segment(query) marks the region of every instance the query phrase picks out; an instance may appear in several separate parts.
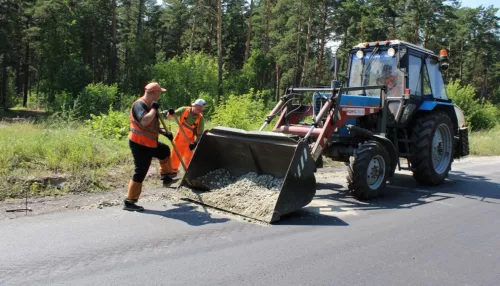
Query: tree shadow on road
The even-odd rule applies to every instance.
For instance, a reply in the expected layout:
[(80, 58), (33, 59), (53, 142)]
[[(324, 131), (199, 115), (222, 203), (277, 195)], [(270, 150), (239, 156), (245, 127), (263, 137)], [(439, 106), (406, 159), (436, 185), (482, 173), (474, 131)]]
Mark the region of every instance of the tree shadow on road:
[(488, 203), (500, 204), (500, 201), (493, 201), (496, 200), (500, 200), (500, 183), (494, 182), (490, 179), (483, 176), (473, 175), (468, 174), (462, 171), (450, 171), (450, 177), (452, 181), (443, 189), (443, 192), (449, 193), (465, 197), (466, 198)]
[(200, 211), (198, 207), (186, 202), (187, 203), (183, 203), (173, 204), (174, 208), (165, 210), (146, 210), (142, 213), (145, 214), (158, 215), (166, 218), (178, 220), (182, 221), (192, 226), (200, 226), (208, 224), (224, 223), (230, 220), (226, 218), (213, 218), (209, 212), (205, 211)]
[(417, 183), (411, 175), (405, 174), (396, 174), (379, 198), (363, 201), (358, 200), (348, 193), (347, 189), (343, 186), (335, 184), (321, 184), (322, 191), (316, 194), (315, 199), (324, 202), (332, 201), (319, 207), (308, 207), (305, 209), (316, 210), (326, 210), (334, 214), (337, 212), (360, 211), (373, 211), (387, 209), (410, 209), (431, 203), (448, 204), (447, 201), (459, 196), (475, 200), (486, 203), (500, 204), (500, 184), (492, 181), (488, 177), (471, 175), (461, 171), (452, 171), (443, 185), (433, 187), (423, 186)]
[(279, 221), (272, 224), (275, 225), (293, 225), (322, 226), (347, 226), (348, 224), (343, 220), (335, 216), (325, 215), (313, 212), (309, 210), (302, 209), (292, 213), (282, 216)]

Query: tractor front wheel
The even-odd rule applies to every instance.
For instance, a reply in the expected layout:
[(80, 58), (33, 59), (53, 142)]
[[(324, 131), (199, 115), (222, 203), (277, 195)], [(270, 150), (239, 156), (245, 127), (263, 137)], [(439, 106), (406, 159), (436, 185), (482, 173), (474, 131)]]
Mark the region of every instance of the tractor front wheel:
[(453, 158), (453, 138), (454, 136), (453, 125), (449, 116), (443, 112), (439, 111), (427, 115), (418, 119), (413, 129), (412, 144), (412, 155), (410, 159), (411, 164), (414, 169), (413, 174), (414, 178), (421, 184), (431, 186), (442, 184), (449, 173)]
[(360, 145), (359, 147), (350, 158), (350, 162), (348, 166), (348, 174), (347, 178), (349, 191), (351, 192), (356, 199), (363, 200), (378, 197), (385, 187), (387, 179), (391, 169), (390, 166), (390, 158), (389, 154), (383, 145), (375, 141), (369, 141)]

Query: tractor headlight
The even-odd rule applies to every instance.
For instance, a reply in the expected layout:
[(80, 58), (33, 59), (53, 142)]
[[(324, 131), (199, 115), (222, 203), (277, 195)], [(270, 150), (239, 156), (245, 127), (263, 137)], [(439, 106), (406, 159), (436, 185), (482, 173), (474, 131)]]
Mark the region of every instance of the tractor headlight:
[(363, 51), (362, 50), (358, 50), (356, 54), (357, 58), (362, 59), (364, 55)]
[(391, 58), (392, 57), (395, 55), (395, 49), (391, 47), (388, 51), (388, 54)]

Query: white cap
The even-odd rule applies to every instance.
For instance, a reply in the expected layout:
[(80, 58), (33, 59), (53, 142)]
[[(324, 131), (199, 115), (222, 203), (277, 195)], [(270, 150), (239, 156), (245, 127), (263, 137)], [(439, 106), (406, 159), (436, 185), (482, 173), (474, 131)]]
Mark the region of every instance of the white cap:
[(201, 99), (197, 99), (192, 105), (194, 105), (205, 106), (206, 102), (206, 101), (200, 98)]

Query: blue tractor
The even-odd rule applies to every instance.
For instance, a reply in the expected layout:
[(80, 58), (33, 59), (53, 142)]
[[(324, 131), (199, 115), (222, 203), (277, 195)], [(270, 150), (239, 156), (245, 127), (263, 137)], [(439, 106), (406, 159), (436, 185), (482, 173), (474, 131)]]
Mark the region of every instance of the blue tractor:
[[(399, 40), (362, 43), (352, 48), (348, 56), (347, 80), (344, 87), (337, 80), (337, 60), (333, 61), (334, 79), (330, 86), (289, 88), (265, 120), (260, 130), (251, 132), (225, 127), (217, 127), (204, 132), (191, 163), (181, 185), (197, 189), (196, 178), (218, 168), (224, 168), (238, 175), (251, 171), (283, 178), (284, 182), (270, 222), (275, 221), (282, 215), (296, 210), (308, 204), (312, 199), (316, 190), (315, 172), (325, 158), (345, 162), (348, 172), (347, 181), (349, 190), (359, 201), (377, 197), (384, 190), (386, 183), (396, 170), (409, 170), (420, 184), (432, 186), (442, 184), (450, 171), (453, 160), (469, 154), (468, 131), (462, 110), (448, 99), (441, 71), (448, 69), (448, 58), (445, 50), (441, 50), (439, 56), (428, 49)], [(271, 131), (263, 131), (276, 117), (277, 121)]]

